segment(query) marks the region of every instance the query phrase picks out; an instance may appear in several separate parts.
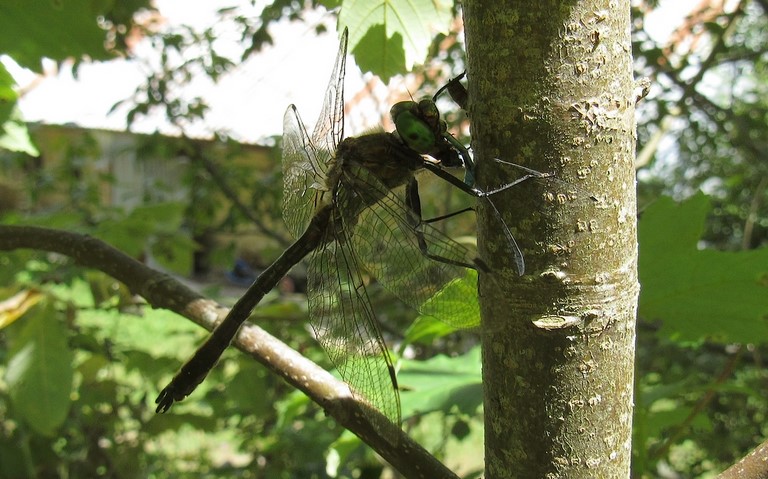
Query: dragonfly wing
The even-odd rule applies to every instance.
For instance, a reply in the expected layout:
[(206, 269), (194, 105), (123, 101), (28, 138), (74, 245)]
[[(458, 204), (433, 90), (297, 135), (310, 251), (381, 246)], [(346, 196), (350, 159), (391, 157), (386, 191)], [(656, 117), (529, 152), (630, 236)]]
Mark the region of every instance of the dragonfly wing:
[[(366, 204), (373, 204), (358, 215), (353, 241), (355, 250), (366, 269), (389, 290), (406, 303), (424, 314), (435, 317), (457, 328), (475, 327), (480, 319), (476, 296), (476, 276), (465, 265), (473, 265), (474, 255), (466, 248), (428, 224), (422, 223), (400, 198), (401, 190), (389, 190), (375, 176), (362, 166), (347, 165), (345, 172), (353, 176), (347, 180)], [(464, 278), (471, 283), (471, 296), (459, 298), (438, 294)], [(438, 260), (429, 258), (422, 248), (425, 244), (430, 256), (442, 258)]]
[(344, 85), (346, 58), (348, 39), (348, 31), (346, 27), (342, 34), (336, 59), (326, 91), (322, 108), (314, 130), (312, 136), (316, 149), (326, 149), (334, 152), (343, 138), (344, 118)]
[[(312, 254), (308, 269), (308, 300), (311, 324), (318, 340), (343, 378), (350, 386), (353, 393), (370, 403), (399, 426), (400, 420), (400, 406), (393, 364), (380, 331), (362, 279), (355, 254), (349, 247), (349, 243), (339, 239), (326, 242)], [(327, 231), (331, 234), (339, 228), (342, 221), (338, 216), (335, 225), (331, 225)]]
[(284, 187), (283, 204), (283, 217), (292, 235), (297, 238), (303, 234), (311, 218), (319, 205), (319, 195), (325, 194), (327, 162), (330, 155), (329, 151), (315, 149), (311, 143), (306, 129), (294, 105), (290, 105), (284, 114), (282, 148), (282, 163)]
[(284, 116), (283, 129), (283, 152), (282, 159), (284, 183), (283, 216), (294, 238), (298, 238), (305, 230), (311, 217), (324, 200), (320, 197), (328, 194), (327, 175), (335, 151), (343, 136), (344, 116), (344, 101), (343, 92), (348, 34), (346, 28), (342, 35), (335, 64), (327, 88), (321, 112), (311, 138), (294, 105), (289, 106)]

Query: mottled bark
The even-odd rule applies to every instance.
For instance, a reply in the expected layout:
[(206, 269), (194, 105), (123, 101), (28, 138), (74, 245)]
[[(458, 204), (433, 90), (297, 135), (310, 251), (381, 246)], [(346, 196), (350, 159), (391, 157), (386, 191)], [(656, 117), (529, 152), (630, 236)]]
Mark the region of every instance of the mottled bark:
[(634, 173), (635, 133), (629, 0), (516, 2), (484, 0), (466, 0), (464, 13), (468, 53), (469, 111), (480, 186), (488, 188), (513, 179), (515, 169), (491, 160), (497, 158), (553, 174), (564, 182), (531, 180), (493, 197), (520, 244), (528, 265), (524, 276), (517, 276), (494, 217), (480, 204), (479, 248), (494, 272), (481, 275), (480, 286), (484, 354), (486, 478), (629, 478), (636, 304), (638, 296), (635, 183)]

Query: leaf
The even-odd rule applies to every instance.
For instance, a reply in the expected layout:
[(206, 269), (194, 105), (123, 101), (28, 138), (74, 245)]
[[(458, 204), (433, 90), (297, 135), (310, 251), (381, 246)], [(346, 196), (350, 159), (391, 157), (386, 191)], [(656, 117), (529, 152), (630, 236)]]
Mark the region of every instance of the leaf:
[(452, 357), (440, 355), (426, 361), (417, 361), (403, 360), (401, 369), (398, 374), (398, 381), (403, 392), (401, 393), (403, 417), (435, 411), (448, 411), (456, 405), (462, 413), (474, 414), (483, 401), (480, 352), (479, 346), (462, 356)]
[[(453, 333), (459, 330), (475, 328), (480, 325), (480, 313), (477, 292), (477, 272), (473, 270), (467, 270), (467, 274), (462, 278), (449, 282), (439, 291), (422, 305), (419, 309), (422, 313), (411, 325), (406, 332), (401, 348), (413, 343), (430, 344), (439, 338)], [(438, 312), (447, 310), (458, 312), (449, 318), (450, 324), (437, 318), (441, 316)], [(455, 307), (450, 304), (454, 302), (462, 303)], [(431, 303), (435, 302), (434, 309)]]
[(184, 219), (184, 211), (187, 206), (179, 202), (165, 202), (138, 206), (129, 214), (129, 220), (137, 225), (151, 223), (155, 231), (166, 233), (176, 233), (181, 226)]
[[(420, 311), (425, 315), (439, 317), (439, 311), (459, 311), (463, 313), (447, 318), (455, 330), (473, 328), (480, 325), (480, 312), (478, 300), (478, 280), (477, 271), (468, 269), (464, 277), (447, 283), (443, 288), (421, 306)], [(454, 307), (450, 306), (451, 303), (458, 303)]]
[(0, 329), (1, 329), (11, 324), (36, 304), (44, 297), (42, 293), (35, 289), (24, 290), (5, 300), (0, 303)]
[[(158, 234), (177, 234), (183, 220), (184, 204), (169, 202), (139, 206), (134, 209), (125, 218), (107, 220), (100, 222), (93, 231), (93, 235), (131, 256), (137, 257), (145, 251), (148, 240)], [(188, 241), (181, 244), (179, 256), (189, 252), (191, 247)], [(170, 254), (165, 243), (162, 253), (166, 255)], [(165, 262), (173, 265), (173, 260)]]
[(67, 344), (68, 331), (58, 317), (59, 315), (51, 304), (46, 302), (43, 307), (38, 306), (34, 310), (34, 314), (30, 314), (21, 332), (14, 342), (6, 372), (6, 378), (14, 408), (36, 432), (48, 436), (52, 436), (66, 418), (71, 404), (70, 396), (73, 377), (73, 354)]
[(18, 94), (15, 89), (16, 83), (13, 78), (2, 63), (0, 63), (0, 102), (4, 102), (8, 103), (15, 102), (18, 98)]
[(456, 329), (442, 321), (430, 316), (419, 316), (406, 331), (402, 346), (415, 343), (423, 344), (427, 345), (432, 343), (438, 338), (443, 337), (456, 331)]
[(639, 271), (642, 288), (639, 307), (641, 315), (647, 319), (663, 319), (662, 333), (682, 340), (716, 339), (720, 341), (754, 343), (768, 341), (768, 248), (747, 251), (727, 252), (697, 249), (697, 245), (704, 230), (704, 222), (710, 207), (708, 198), (701, 193), (677, 205), (669, 198), (661, 198), (644, 212), (639, 225), (639, 238), (640, 244)]
[(431, 0), (346, 0), (343, 5), (339, 18), (339, 30), (349, 26), (349, 35), (350, 49), (355, 55), (357, 63), (364, 72), (370, 71), (382, 77), (383, 81), (387, 82), (391, 76), (402, 73), (412, 68), (413, 64), (426, 58), (428, 49), (435, 33), (445, 33), (452, 16), (450, 3)]
[(180, 274), (187, 275), (191, 273), (193, 266), (193, 254), (198, 249), (198, 245), (191, 239), (185, 236), (176, 235), (174, 236), (164, 236), (159, 238), (152, 244), (151, 249), (153, 257), (161, 266), (175, 273)]
[[(394, 33), (391, 38), (387, 38), (383, 25), (376, 25), (371, 27), (352, 50), (358, 65), (364, 72), (368, 71), (375, 72), (386, 83), (392, 76), (403, 73), (407, 70), (405, 64), (405, 54), (402, 37), (399, 32)], [(376, 51), (379, 55), (372, 55), (367, 53)]]
[(43, 57), (59, 60), (74, 57), (78, 58), (86, 56), (92, 59), (105, 59), (110, 58), (104, 47), (106, 32), (98, 26), (97, 19), (101, 11), (96, 7), (109, 4), (96, 0), (47, 0), (31, 3), (21, 0), (7, 0), (0, 3), (0, 45), (3, 45), (3, 53), (8, 54), (23, 67), (42, 73), (41, 61)]
[(260, 417), (266, 417), (272, 409), (272, 401), (271, 403), (272, 392), (269, 388), (269, 382), (266, 376), (266, 372), (264, 368), (250, 359), (238, 358), (239, 371), (228, 382), (226, 390), (226, 395), (228, 400), (233, 402), (238, 410), (246, 410)]
[(27, 127), (15, 102), (13, 103), (2, 105), (2, 100), (0, 100), (0, 139), (0, 149), (5, 149), (11, 151), (25, 153), (31, 156), (39, 156), (40, 153), (31, 140)]
[(331, 477), (339, 477), (340, 470), (343, 470), (344, 465), (349, 464), (353, 458), (353, 455), (359, 451), (362, 445), (362, 441), (356, 436), (348, 430), (344, 430), (335, 441), (330, 444), (325, 456), (326, 462), (326, 473)]

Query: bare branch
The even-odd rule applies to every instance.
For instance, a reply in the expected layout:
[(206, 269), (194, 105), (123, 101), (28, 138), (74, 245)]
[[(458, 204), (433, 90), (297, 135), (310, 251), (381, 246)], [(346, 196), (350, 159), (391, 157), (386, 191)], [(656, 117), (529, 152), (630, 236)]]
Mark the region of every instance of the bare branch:
[(719, 475), (718, 479), (768, 479), (768, 440), (766, 440), (735, 464)]

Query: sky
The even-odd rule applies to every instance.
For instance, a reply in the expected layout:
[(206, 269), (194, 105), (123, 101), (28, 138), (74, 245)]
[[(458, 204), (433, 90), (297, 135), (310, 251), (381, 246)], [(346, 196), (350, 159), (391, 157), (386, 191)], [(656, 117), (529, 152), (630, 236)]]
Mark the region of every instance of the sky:
[[(189, 95), (203, 95), (211, 106), (204, 125), (186, 130), (187, 134), (194, 137), (208, 137), (211, 130), (224, 130), (237, 140), (252, 143), (259, 142), (267, 137), (281, 134), (283, 114), (290, 103), (295, 103), (306, 123), (313, 124), (321, 106), (323, 95), (338, 46), (338, 36), (334, 29), (336, 19), (327, 12), (308, 10), (305, 23), (283, 21), (271, 28), (274, 44), (237, 67), (217, 84), (202, 80), (194, 82), (188, 89)], [(26, 121), (60, 124), (73, 124), (87, 128), (126, 130), (125, 108), (107, 114), (114, 104), (131, 96), (146, 74), (146, 67), (139, 61), (116, 60), (82, 65), (75, 79), (69, 67), (41, 79), (31, 72), (15, 68), (4, 61), (22, 89), (35, 84), (20, 100), (19, 105)], [(223, 5), (215, 2), (191, 2), (183, 0), (156, 0), (155, 4), (170, 24), (186, 24), (203, 28), (214, 18), (214, 9)], [(657, 42), (666, 39), (680, 20), (699, 0), (662, 0), (660, 9), (652, 13), (646, 23)], [(179, 133), (164, 122), (159, 114), (140, 120), (132, 126), (132, 131), (147, 133), (158, 131), (168, 134)], [(352, 61), (347, 61), (346, 98), (361, 90), (368, 77), (363, 76)], [(150, 62), (155, 54), (151, 47), (145, 42), (137, 47), (136, 55)], [(321, 22), (329, 26), (329, 32), (317, 38), (313, 27)], [(222, 31), (223, 44), (231, 39), (232, 51), (237, 51), (233, 40)], [(379, 82), (378, 93), (387, 88)], [(253, 7), (253, 16), (258, 15), (259, 7)], [(355, 132), (354, 124), (348, 131)]]
[[(322, 97), (338, 46), (338, 39), (334, 31), (317, 38), (312, 28), (315, 24), (332, 21), (329, 15), (309, 11), (306, 24), (282, 22), (270, 30), (275, 43), (239, 66), (215, 85), (201, 77), (186, 89), (188, 96), (201, 95), (213, 106), (206, 117), (206, 125), (187, 131), (192, 136), (207, 136), (211, 129), (226, 129), (241, 141), (254, 142), (260, 138), (282, 133), (282, 116), (289, 103), (296, 103), (306, 120), (312, 122), (319, 111)], [(41, 80), (32, 73), (10, 68), (22, 89), (33, 82), (38, 83), (18, 102), (26, 121), (60, 124), (72, 123), (82, 127), (126, 130), (125, 107), (110, 115), (109, 110), (115, 103), (131, 96), (146, 76), (147, 68), (142, 61), (116, 60), (110, 62), (83, 64), (74, 79), (71, 69), (67, 67)], [(210, 2), (188, 2), (176, 0), (162, 0), (155, 3), (169, 23), (178, 24), (184, 23), (202, 27), (213, 18)], [(160, 114), (136, 122), (131, 130), (146, 133), (158, 131), (172, 134), (175, 129), (165, 124)], [(146, 41), (136, 47), (135, 55), (150, 62), (158, 56)], [(360, 83), (360, 73), (348, 67), (349, 83)], [(228, 51), (224, 40), (224, 52)]]

